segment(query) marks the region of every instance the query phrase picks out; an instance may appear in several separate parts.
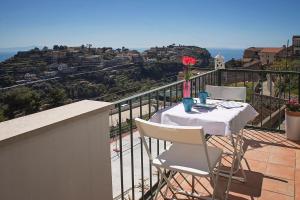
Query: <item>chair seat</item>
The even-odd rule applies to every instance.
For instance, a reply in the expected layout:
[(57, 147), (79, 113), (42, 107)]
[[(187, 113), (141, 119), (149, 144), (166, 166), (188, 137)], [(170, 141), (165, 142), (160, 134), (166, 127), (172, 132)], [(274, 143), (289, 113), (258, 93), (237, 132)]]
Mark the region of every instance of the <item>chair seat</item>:
[[(173, 143), (171, 147), (159, 155), (153, 160), (152, 164), (157, 167), (178, 171), (184, 173), (188, 173), (197, 176), (209, 176), (210, 172), (207, 162), (205, 153), (203, 145), (197, 145), (183, 144)], [(214, 169), (221, 158), (222, 154), (222, 150), (215, 147), (211, 147), (207, 146), (208, 151), (208, 155), (210, 159), (211, 169)]]

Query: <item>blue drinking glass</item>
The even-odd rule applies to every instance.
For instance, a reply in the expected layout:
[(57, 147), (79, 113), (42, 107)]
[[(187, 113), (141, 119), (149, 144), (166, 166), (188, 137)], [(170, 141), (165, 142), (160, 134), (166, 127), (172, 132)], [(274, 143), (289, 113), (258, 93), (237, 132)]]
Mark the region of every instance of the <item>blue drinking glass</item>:
[(194, 103), (194, 99), (192, 98), (183, 98), (183, 102), (182, 100), (183, 103), (185, 112), (191, 112), (192, 107)]
[(202, 92), (199, 92), (198, 97), (199, 95), (200, 103), (202, 104), (206, 104), (206, 100), (208, 96), (208, 93), (204, 91), (200, 91)]

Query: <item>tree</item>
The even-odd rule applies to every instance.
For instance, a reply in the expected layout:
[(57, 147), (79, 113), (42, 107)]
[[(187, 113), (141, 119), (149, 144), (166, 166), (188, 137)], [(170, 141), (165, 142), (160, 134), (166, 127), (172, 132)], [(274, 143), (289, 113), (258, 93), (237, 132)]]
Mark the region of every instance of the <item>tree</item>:
[(1, 108), (0, 111), (0, 122), (5, 121), (6, 120), (4, 114), (4, 112)]
[(42, 50), (43, 51), (48, 51), (48, 47), (46, 46), (44, 46)]
[(3, 101), (5, 109), (4, 111), (4, 115), (8, 117), (10, 119), (15, 117), (16, 116), (30, 114), (38, 111), (39, 110), (40, 102), (40, 97), (37, 92), (34, 91), (29, 88), (25, 87), (19, 87), (21, 88), (14, 89), (10, 91), (4, 96)]
[(128, 49), (123, 46), (122, 49), (123, 52), (125, 52), (129, 50), (130, 49)]
[(53, 48), (53, 50), (59, 50), (59, 46), (58, 45), (54, 45)]
[(49, 103), (51, 107), (55, 107), (59, 106), (64, 105), (64, 104), (67, 99), (66, 93), (64, 89), (61, 89), (55, 88), (51, 90), (50, 89), (49, 96)]
[(90, 51), (90, 49), (92, 46), (92, 44), (88, 44), (85, 46), (87, 46), (89, 51)]
[(59, 50), (66, 50), (68, 47), (64, 45), (65, 46), (61, 45), (59, 46)]
[(32, 49), (32, 51), (37, 52), (41, 51), (40, 50), (38, 47), (34, 47), (36, 48)]
[(15, 82), (12, 76), (8, 75), (6, 75), (0, 78), (0, 87), (7, 87), (13, 85)]

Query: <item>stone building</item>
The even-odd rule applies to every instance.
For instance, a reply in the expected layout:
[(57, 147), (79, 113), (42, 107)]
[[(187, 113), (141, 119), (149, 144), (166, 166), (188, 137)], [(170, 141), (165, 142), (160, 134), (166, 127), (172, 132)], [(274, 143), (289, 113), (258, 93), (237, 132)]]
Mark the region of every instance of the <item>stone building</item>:
[(297, 35), (293, 36), (293, 54), (296, 55), (300, 55), (300, 35)]
[(271, 64), (277, 59), (275, 58), (282, 57), (279, 55), (282, 55), (284, 51), (285, 48), (281, 47), (279, 48), (264, 48), (259, 52), (259, 56), (260, 60), (263, 65), (270, 64)]

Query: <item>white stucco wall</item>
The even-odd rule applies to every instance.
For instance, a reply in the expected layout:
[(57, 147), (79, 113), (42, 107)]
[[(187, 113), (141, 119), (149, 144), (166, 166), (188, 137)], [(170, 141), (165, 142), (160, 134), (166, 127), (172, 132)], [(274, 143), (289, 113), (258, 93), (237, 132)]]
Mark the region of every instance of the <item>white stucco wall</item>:
[(112, 196), (109, 135), (109, 123), (108, 112), (110, 108), (110, 103), (91, 101), (83, 101), (75, 103), (1, 123), (0, 124), (0, 200), (87, 200), (112, 199)]

